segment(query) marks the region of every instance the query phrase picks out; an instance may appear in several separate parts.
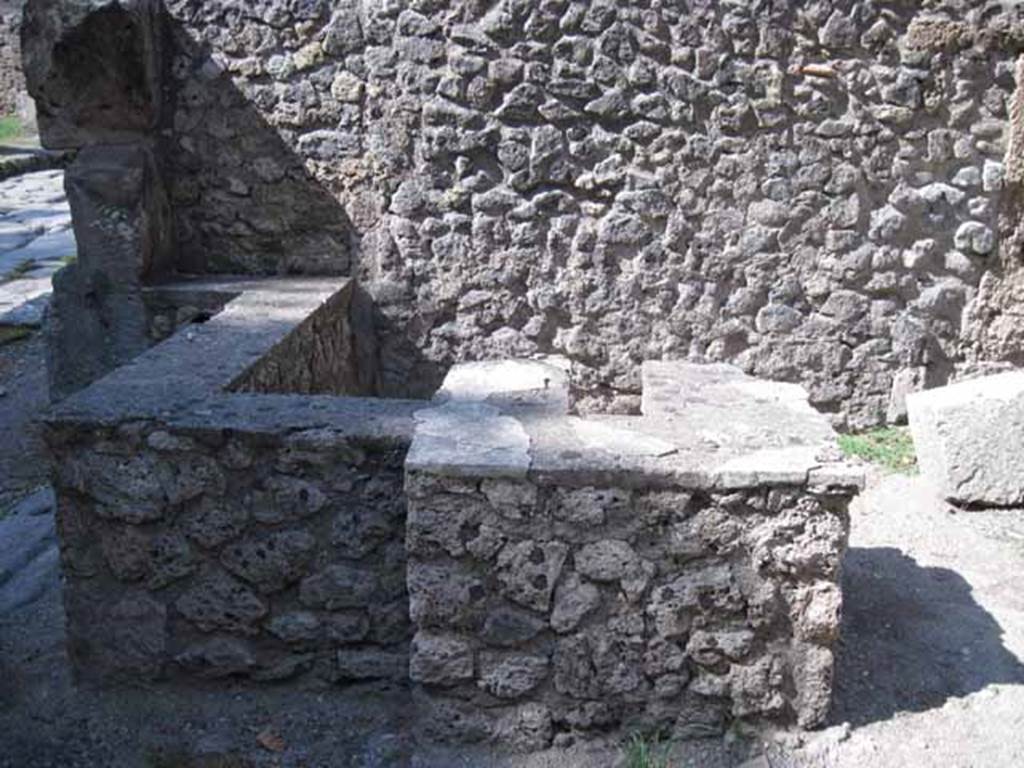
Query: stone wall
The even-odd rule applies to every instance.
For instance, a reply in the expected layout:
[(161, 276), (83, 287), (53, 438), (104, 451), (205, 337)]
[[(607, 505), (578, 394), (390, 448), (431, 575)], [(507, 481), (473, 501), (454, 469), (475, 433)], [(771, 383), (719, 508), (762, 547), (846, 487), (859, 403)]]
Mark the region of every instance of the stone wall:
[(22, 71), (19, 32), (21, 17), (21, 1), (14, 2), (3, 0), (0, 4), (0, 116), (6, 116), (20, 113), (25, 109), (27, 99), (25, 79)]
[(978, 340), (1003, 271), (999, 257), (1006, 226), (1000, 226), (1014, 54), (1022, 47), (1018, 8), (980, 0), (705, 3), (425, 0), (409, 4), (375, 0), (238, 3), (167, 1), (176, 45), (171, 73), (173, 137), (166, 150), (183, 261), (196, 268), (237, 271), (348, 271), (359, 277), (379, 304), (390, 389), (430, 391), (451, 361), (549, 351), (568, 356), (594, 407), (609, 407), (621, 392), (638, 393), (638, 362), (658, 358), (731, 360), (755, 374), (807, 384), (815, 405), (854, 427), (902, 417), (904, 392), (943, 382), (975, 358), (1018, 359), (1016, 336), (999, 346)]
[(848, 529), (847, 496), (815, 495), (804, 488), (788, 487), (721, 493), (615, 487), (559, 487), (520, 480), (441, 477), (414, 473), (407, 476), (410, 608), (417, 631), (411, 648), (410, 677), (420, 685), (426, 728), (436, 739), (497, 741), (530, 749), (547, 748), (558, 735), (614, 729), (667, 733), (686, 738), (719, 734), (734, 719), (820, 724), (829, 710), (841, 598), (837, 575)]
[(82, 678), (109, 683), (118, 679), (241, 676), (270, 682), (308, 674), (322, 680), (407, 679), (408, 616), (403, 545), (405, 508), (401, 472), (404, 449), (397, 443), (349, 440), (328, 429), (266, 434), (210, 429), (183, 430), (156, 422), (130, 422), (116, 427), (51, 429), (47, 438), (55, 458), (62, 559), (71, 656)]

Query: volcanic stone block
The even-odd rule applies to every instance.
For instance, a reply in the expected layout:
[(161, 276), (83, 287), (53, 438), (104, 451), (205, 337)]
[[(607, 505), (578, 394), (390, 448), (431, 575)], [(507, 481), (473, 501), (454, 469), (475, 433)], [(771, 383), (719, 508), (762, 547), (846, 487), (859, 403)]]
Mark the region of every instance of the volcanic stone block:
[(1020, 449), (1024, 432), (1024, 372), (1009, 372), (909, 395), (907, 399), (909, 421), (922, 473), (936, 484), (944, 498), (956, 504), (987, 506), (1012, 506), (1024, 503), (1024, 455)]
[(73, 215), (79, 260), (57, 274), (48, 330), (48, 363), (52, 396), (58, 400), (137, 356), (150, 346), (148, 313), (142, 294), (142, 283), (171, 270), (173, 242), (168, 202), (152, 152), (142, 145), (91, 147), (82, 150), (67, 173), (65, 183)]
[(41, 139), (48, 148), (75, 148), (100, 143), (120, 144), (139, 140), (155, 128), (161, 112), (164, 26), (160, 0), (84, 0), (56, 3), (51, 0), (31, 0), (25, 6), (22, 33), (23, 62), (29, 93), (35, 98)]

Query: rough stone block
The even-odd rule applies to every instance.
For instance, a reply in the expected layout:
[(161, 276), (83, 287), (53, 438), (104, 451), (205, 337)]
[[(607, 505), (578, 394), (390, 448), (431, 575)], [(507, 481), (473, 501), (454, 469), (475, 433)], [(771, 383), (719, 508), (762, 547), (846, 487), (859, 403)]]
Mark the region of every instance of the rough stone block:
[(64, 179), (74, 220), (78, 261), (57, 274), (47, 330), (51, 395), (57, 400), (133, 359), (150, 346), (149, 317), (142, 292), (142, 282), (169, 272), (173, 267), (173, 232), (170, 209), (152, 150), (143, 145), (90, 146), (79, 153)]
[(1012, 506), (1024, 504), (1024, 455), (1020, 449), (1024, 430), (1024, 372), (1009, 372), (908, 395), (907, 400), (909, 423), (922, 473), (935, 483), (944, 498), (956, 504), (986, 506)]
[(37, 117), (44, 146), (52, 148), (76, 148), (98, 143), (123, 144), (145, 138), (156, 126), (161, 113), (162, 89), (160, 79), (164, 64), (165, 18), (156, 0), (128, 0), (118, 3), (95, 0), (56, 3), (45, 0), (32, 0), (25, 5), (22, 33), (23, 64), (29, 92), (36, 99)]

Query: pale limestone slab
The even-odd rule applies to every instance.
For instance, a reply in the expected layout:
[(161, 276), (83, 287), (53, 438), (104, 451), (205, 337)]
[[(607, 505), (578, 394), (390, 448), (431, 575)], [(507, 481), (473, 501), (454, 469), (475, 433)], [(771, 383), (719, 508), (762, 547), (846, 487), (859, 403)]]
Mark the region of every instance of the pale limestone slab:
[(498, 407), (477, 402), (452, 402), (415, 412), (416, 429), (413, 441), (406, 459), (406, 469), (450, 476), (478, 476), (525, 477), (530, 464), (530, 439), (522, 425), (517, 419), (502, 415)]
[(409, 468), (462, 476), (529, 473), (555, 483), (678, 486), (696, 488), (747, 488), (765, 485), (808, 485), (862, 488), (864, 472), (843, 462), (837, 448), (837, 437), (826, 418), (809, 406), (806, 393), (801, 386), (756, 379), (731, 366), (673, 362), (644, 364), (644, 415), (568, 415), (558, 404), (570, 391), (567, 377), (552, 376), (549, 365), (536, 361), (499, 361), (454, 365), (437, 396), (450, 410), (428, 409), (417, 414), (417, 428)]
[(907, 399), (909, 423), (922, 473), (934, 483), (943, 497), (957, 504), (985, 506), (1015, 506), (1024, 503), (1024, 371), (1013, 371), (912, 394)]

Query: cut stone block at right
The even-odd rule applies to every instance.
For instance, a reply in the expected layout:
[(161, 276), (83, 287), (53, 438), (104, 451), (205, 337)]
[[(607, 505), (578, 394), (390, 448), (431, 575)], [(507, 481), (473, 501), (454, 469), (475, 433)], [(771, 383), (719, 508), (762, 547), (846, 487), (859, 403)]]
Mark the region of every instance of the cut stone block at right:
[(911, 395), (907, 399), (909, 421), (922, 473), (936, 485), (944, 498), (953, 503), (968, 506), (1002, 507), (1024, 505), (1024, 371), (1016, 371), (964, 382)]

